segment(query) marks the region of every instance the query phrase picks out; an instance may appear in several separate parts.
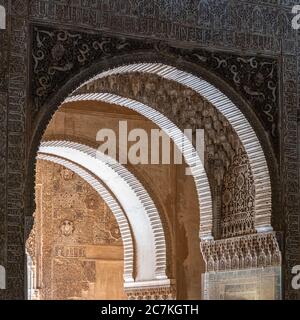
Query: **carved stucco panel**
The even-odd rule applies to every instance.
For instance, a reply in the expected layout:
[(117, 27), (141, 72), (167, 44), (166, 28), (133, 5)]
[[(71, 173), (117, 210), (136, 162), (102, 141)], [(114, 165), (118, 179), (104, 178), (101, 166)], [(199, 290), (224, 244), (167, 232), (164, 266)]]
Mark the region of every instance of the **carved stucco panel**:
[(247, 155), (240, 150), (238, 154), (236, 154), (229, 169), (226, 173), (223, 181), (222, 196), (222, 205), (221, 218), (220, 220), (222, 237), (228, 237), (239, 236), (245, 234), (255, 233), (254, 221), (255, 217), (254, 207), (255, 195), (255, 191), (253, 178), (247, 157)]
[(112, 213), (105, 203), (91, 186), (72, 171), (62, 166), (48, 161), (38, 160), (37, 180), (39, 183), (36, 187), (37, 206), (34, 227), (27, 242), (27, 251), (30, 255), (36, 269), (37, 287), (40, 299), (82, 299), (93, 294), (89, 292), (96, 280), (95, 261), (86, 259), (86, 247), (94, 245), (113, 245), (118, 246), (122, 245), (121, 237), (117, 223)]

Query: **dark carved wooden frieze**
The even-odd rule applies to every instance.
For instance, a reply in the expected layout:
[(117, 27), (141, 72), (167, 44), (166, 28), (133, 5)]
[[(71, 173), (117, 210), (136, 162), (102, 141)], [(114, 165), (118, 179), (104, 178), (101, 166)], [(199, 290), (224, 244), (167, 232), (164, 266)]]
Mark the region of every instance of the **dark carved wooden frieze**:
[(45, 102), (71, 77), (96, 62), (120, 55), (127, 54), (133, 54), (138, 51), (152, 52), (162, 56), (171, 55), (177, 58), (198, 64), (220, 77), (228, 83), (248, 101), (272, 139), (275, 149), (277, 149), (278, 101), (278, 68), (276, 59), (259, 56), (240, 56), (231, 53), (213, 52), (200, 49), (179, 49), (163, 43), (155, 41), (113, 37), (103, 34), (99, 34), (56, 29), (42, 26), (34, 26), (33, 30), (32, 63), (33, 82), (32, 86), (33, 102), (33, 111), (35, 115)]

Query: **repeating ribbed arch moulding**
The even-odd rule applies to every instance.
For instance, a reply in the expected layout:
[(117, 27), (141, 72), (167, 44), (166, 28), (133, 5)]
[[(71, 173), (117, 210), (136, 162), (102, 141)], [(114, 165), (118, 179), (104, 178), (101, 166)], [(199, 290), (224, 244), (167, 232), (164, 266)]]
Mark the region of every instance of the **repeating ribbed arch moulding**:
[[(246, 118), (237, 105), (232, 102), (226, 95), (213, 85), (200, 77), (165, 64), (159, 63), (133, 63), (111, 69), (100, 73), (83, 84), (83, 86), (92, 82), (95, 80), (113, 75), (122, 74), (127, 74), (136, 72), (154, 74), (163, 78), (177, 82), (193, 90), (199, 94), (212, 104), (228, 121), (236, 132), (248, 156), (254, 180), (255, 190), (255, 227), (258, 232), (265, 232), (273, 230), (271, 223), (272, 200), (270, 175), (264, 151), (254, 130)], [(203, 237), (210, 234), (205, 230)], [(200, 218), (204, 219), (202, 213)]]
[(49, 141), (41, 143), (38, 153), (49, 156), (62, 158), (79, 166), (84, 168), (103, 182), (115, 197), (123, 208), (132, 231), (133, 239), (135, 247), (135, 259), (137, 267), (135, 271), (135, 284), (149, 281), (169, 284), (169, 280), (166, 275), (167, 264), (166, 251), (166, 241), (163, 227), (159, 213), (152, 199), (146, 190), (136, 177), (123, 166), (113, 159), (88, 146), (79, 143), (68, 141)]
[(189, 168), (194, 180), (198, 197), (200, 216), (200, 237), (205, 240), (212, 239), (212, 222), (213, 218), (212, 209), (212, 198), (211, 191), (207, 175), (200, 157), (189, 139), (177, 126), (161, 113), (149, 106), (135, 100), (108, 93), (94, 93), (92, 94), (83, 94), (71, 96), (66, 99), (63, 103), (69, 103), (79, 101), (100, 101), (111, 104), (114, 104), (128, 108), (141, 114), (153, 122), (169, 136), (183, 156)]

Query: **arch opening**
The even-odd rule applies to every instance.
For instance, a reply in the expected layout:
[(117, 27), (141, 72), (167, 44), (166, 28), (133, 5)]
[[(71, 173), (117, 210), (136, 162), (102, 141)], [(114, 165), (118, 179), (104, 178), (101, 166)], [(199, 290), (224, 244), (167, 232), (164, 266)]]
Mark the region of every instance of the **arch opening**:
[[(90, 92), (83, 95), (80, 91), (84, 86), (89, 87), (93, 81), (114, 75), (133, 73), (144, 73), (155, 74), (164, 79), (172, 80), (192, 89), (212, 104), (229, 122), (236, 132), (246, 151), (254, 178), (255, 194), (255, 228), (257, 233), (269, 233), (273, 236), (271, 222), (271, 183), (266, 158), (262, 147), (258, 139), (254, 130), (244, 115), (234, 103), (213, 85), (199, 77), (193, 75), (170, 66), (157, 63), (136, 63), (110, 69), (99, 74), (95, 77), (86, 82), (72, 93), (64, 102), (84, 101), (99, 100), (128, 107), (138, 111), (139, 107), (145, 108), (143, 104), (125, 97), (118, 97), (110, 93), (100, 93)], [(208, 240), (206, 245), (209, 247), (213, 240), (212, 233), (212, 224), (213, 216), (211, 207), (212, 203), (209, 184), (207, 180), (208, 188), (198, 191), (201, 218), (200, 237), (203, 241)], [(208, 195), (210, 206), (201, 208), (201, 197)], [(204, 174), (206, 181), (207, 179), (203, 164), (197, 158), (196, 163), (200, 163), (200, 171), (194, 171), (194, 174)], [(152, 113), (146, 112), (144, 108), (144, 116), (154, 115)], [(274, 248), (276, 247), (276, 256), (280, 261), (276, 244), (274, 244)], [(159, 125), (156, 118), (152, 116), (151, 120)], [(167, 119), (162, 119), (165, 124), (168, 129)], [(208, 215), (203, 214), (206, 210), (210, 211)], [(66, 157), (67, 153), (59, 156)], [(206, 264), (210, 262), (206, 258)], [(175, 142), (176, 134), (173, 136)], [(195, 154), (193, 150), (191, 154)]]

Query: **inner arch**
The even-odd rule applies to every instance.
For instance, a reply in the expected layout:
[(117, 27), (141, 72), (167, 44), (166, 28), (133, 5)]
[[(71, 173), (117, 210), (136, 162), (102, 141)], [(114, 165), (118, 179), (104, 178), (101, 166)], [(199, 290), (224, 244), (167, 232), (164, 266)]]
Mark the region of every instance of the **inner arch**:
[(190, 167), (192, 175), (194, 179), (198, 196), (200, 215), (201, 215), (200, 224), (200, 237), (203, 239), (212, 239), (212, 222), (213, 218), (212, 209), (212, 197), (208, 179), (202, 162), (197, 152), (190, 141), (178, 127), (166, 117), (162, 114), (149, 106), (134, 100), (115, 95), (108, 93), (95, 93), (93, 94), (84, 94), (71, 96), (66, 99), (64, 103), (79, 101), (100, 101), (112, 104), (116, 104), (133, 110), (143, 115), (161, 128), (172, 139), (174, 143), (184, 156), (186, 162)]
[(124, 282), (134, 282), (134, 249), (133, 238), (129, 223), (126, 215), (123, 210), (107, 188), (101, 183), (100, 179), (96, 179), (92, 174), (82, 167), (79, 166), (72, 162), (60, 157), (48, 155), (49, 154), (38, 153), (37, 159), (42, 160), (49, 161), (54, 163), (59, 164), (71, 170), (76, 174), (82, 178), (95, 189), (100, 196), (106, 203), (111, 210), (115, 217), (119, 227), (124, 247)]
[(271, 220), (271, 213), (272, 203), (270, 175), (265, 155), (261, 145), (254, 130), (244, 115), (236, 105), (224, 94), (212, 84), (199, 77), (178, 69), (172, 66), (159, 63), (136, 63), (134, 64), (129, 64), (118, 67), (102, 72), (91, 79), (84, 83), (81, 87), (85, 86), (98, 79), (113, 75), (137, 72), (155, 74), (166, 79), (175, 81), (190, 88), (201, 95), (217, 108), (228, 121), (236, 132), (243, 145), (248, 156), (254, 180), (255, 190), (255, 227), (258, 232), (272, 231)]
[(49, 141), (47, 142), (42, 142), (39, 151), (41, 153), (64, 158), (81, 166), (86, 168), (93, 174), (103, 181), (116, 197), (126, 213), (135, 238), (136, 250), (136, 257), (137, 265), (141, 266), (136, 273), (136, 280), (141, 282), (158, 280), (169, 283), (166, 274), (166, 246), (164, 232), (159, 214), (154, 203), (149, 195), (140, 182), (128, 170), (113, 159), (105, 155), (100, 158), (97, 150), (78, 143), (67, 141)]

